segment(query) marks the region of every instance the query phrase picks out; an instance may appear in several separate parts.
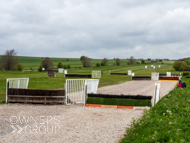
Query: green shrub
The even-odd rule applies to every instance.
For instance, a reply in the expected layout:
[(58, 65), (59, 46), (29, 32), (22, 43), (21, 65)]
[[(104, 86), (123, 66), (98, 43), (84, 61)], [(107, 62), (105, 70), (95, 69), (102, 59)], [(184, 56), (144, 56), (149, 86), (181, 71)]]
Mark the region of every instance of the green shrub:
[(42, 65), (40, 65), (38, 69), (39, 72), (42, 72)]
[(186, 75), (186, 78), (190, 78), (190, 75)]
[(70, 69), (72, 67), (69, 65), (67, 65), (67, 68)]
[(100, 67), (100, 64), (98, 63), (96, 63), (96, 67)]
[(141, 60), (141, 64), (145, 64), (145, 60)]
[(17, 70), (20, 71), (24, 70), (23, 69), (23, 66), (20, 64), (17, 65)]
[(178, 61), (174, 62), (173, 68), (177, 71), (183, 71), (187, 70), (188, 65), (183, 61)]
[(133, 99), (124, 99), (108, 98), (92, 97), (88, 97), (87, 102), (89, 104), (96, 104), (109, 105), (113, 105), (128, 106), (149, 106), (150, 108), (151, 104), (151, 100), (147, 100)]
[(167, 143), (171, 142), (174, 143), (178, 143), (183, 142), (185, 143), (190, 142), (189, 129), (190, 131), (189, 116), (190, 92), (190, 88), (188, 88), (190, 85), (190, 80), (183, 77), (182, 80), (187, 84), (187, 88), (179, 88), (177, 87), (168, 94), (161, 99), (154, 107), (149, 110), (145, 111), (141, 119), (135, 120), (132, 123), (131, 127), (127, 128), (125, 137), (119, 142), (121, 143)]
[(58, 61), (57, 68), (63, 68), (63, 65), (61, 61), (59, 63)]
[(101, 66), (105, 66), (103, 62), (101, 62)]
[(189, 75), (189, 72), (183, 72), (183, 76), (185, 76)]
[(63, 66), (64, 69), (68, 69), (68, 66), (66, 65)]

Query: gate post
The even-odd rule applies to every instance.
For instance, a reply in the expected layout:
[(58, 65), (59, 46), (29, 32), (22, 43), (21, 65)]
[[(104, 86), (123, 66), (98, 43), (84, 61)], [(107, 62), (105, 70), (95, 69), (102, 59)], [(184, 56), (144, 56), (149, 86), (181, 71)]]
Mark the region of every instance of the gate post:
[(6, 104), (8, 100), (8, 95), (9, 83), (7, 79), (6, 84)]
[(85, 97), (84, 104), (86, 107), (86, 102), (88, 97), (86, 96), (88, 96), (87, 93), (87, 85), (85, 85)]

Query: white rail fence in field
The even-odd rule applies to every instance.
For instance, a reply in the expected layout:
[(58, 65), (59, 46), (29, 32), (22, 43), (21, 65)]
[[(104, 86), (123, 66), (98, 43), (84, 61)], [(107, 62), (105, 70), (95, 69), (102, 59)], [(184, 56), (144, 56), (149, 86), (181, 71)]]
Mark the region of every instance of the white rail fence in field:
[(29, 78), (8, 78), (6, 81), (6, 104), (8, 99), (7, 97), (8, 89), (11, 88), (16, 88), (27, 89), (28, 88)]
[(92, 78), (101, 78), (101, 71), (92, 71)]
[(86, 105), (84, 104), (86, 104), (87, 94), (88, 93), (97, 93), (97, 91), (99, 83), (99, 79), (67, 79), (66, 82), (65, 89), (66, 103), (67, 105), (72, 104), (76, 104), (78, 103)]

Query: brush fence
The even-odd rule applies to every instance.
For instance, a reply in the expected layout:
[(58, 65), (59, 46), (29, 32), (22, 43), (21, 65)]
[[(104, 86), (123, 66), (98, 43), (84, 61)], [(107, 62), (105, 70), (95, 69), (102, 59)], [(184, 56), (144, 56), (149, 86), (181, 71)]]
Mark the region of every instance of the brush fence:
[(9, 88), (25, 89), (27, 89), (28, 88), (29, 78), (8, 78), (6, 81), (6, 104), (8, 99), (8, 98), (7, 94), (8, 96), (8, 92)]
[(91, 74), (87, 75), (77, 74), (65, 74), (65, 77), (71, 77), (84, 78), (91, 78), (93, 76)]
[(92, 78), (101, 78), (101, 71), (92, 71)]
[(8, 98), (7, 102), (10, 103), (35, 103), (46, 104), (64, 104), (65, 102), (65, 90), (50, 90), (32, 89), (23, 89), (13, 88), (9, 88), (8, 91)]
[(99, 79), (68, 79), (67, 78), (65, 87), (66, 103), (67, 105), (72, 104), (76, 104), (78, 103), (86, 105), (84, 104), (86, 104), (87, 94), (90, 93), (97, 93), (97, 91), (99, 83)]

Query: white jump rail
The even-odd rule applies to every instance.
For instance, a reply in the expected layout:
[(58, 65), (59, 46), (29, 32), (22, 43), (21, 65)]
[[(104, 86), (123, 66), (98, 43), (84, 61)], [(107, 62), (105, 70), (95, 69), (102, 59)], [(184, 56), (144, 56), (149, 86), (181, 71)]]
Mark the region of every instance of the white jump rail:
[(97, 91), (99, 83), (99, 79), (67, 79), (66, 81), (65, 88), (66, 104), (67, 105), (75, 104), (80, 103), (78, 104), (83, 104), (85, 105), (86, 103), (87, 93), (97, 93)]
[(27, 89), (28, 88), (29, 78), (8, 78), (6, 81), (6, 104), (8, 99), (7, 93), (8, 95), (8, 88), (14, 88)]

